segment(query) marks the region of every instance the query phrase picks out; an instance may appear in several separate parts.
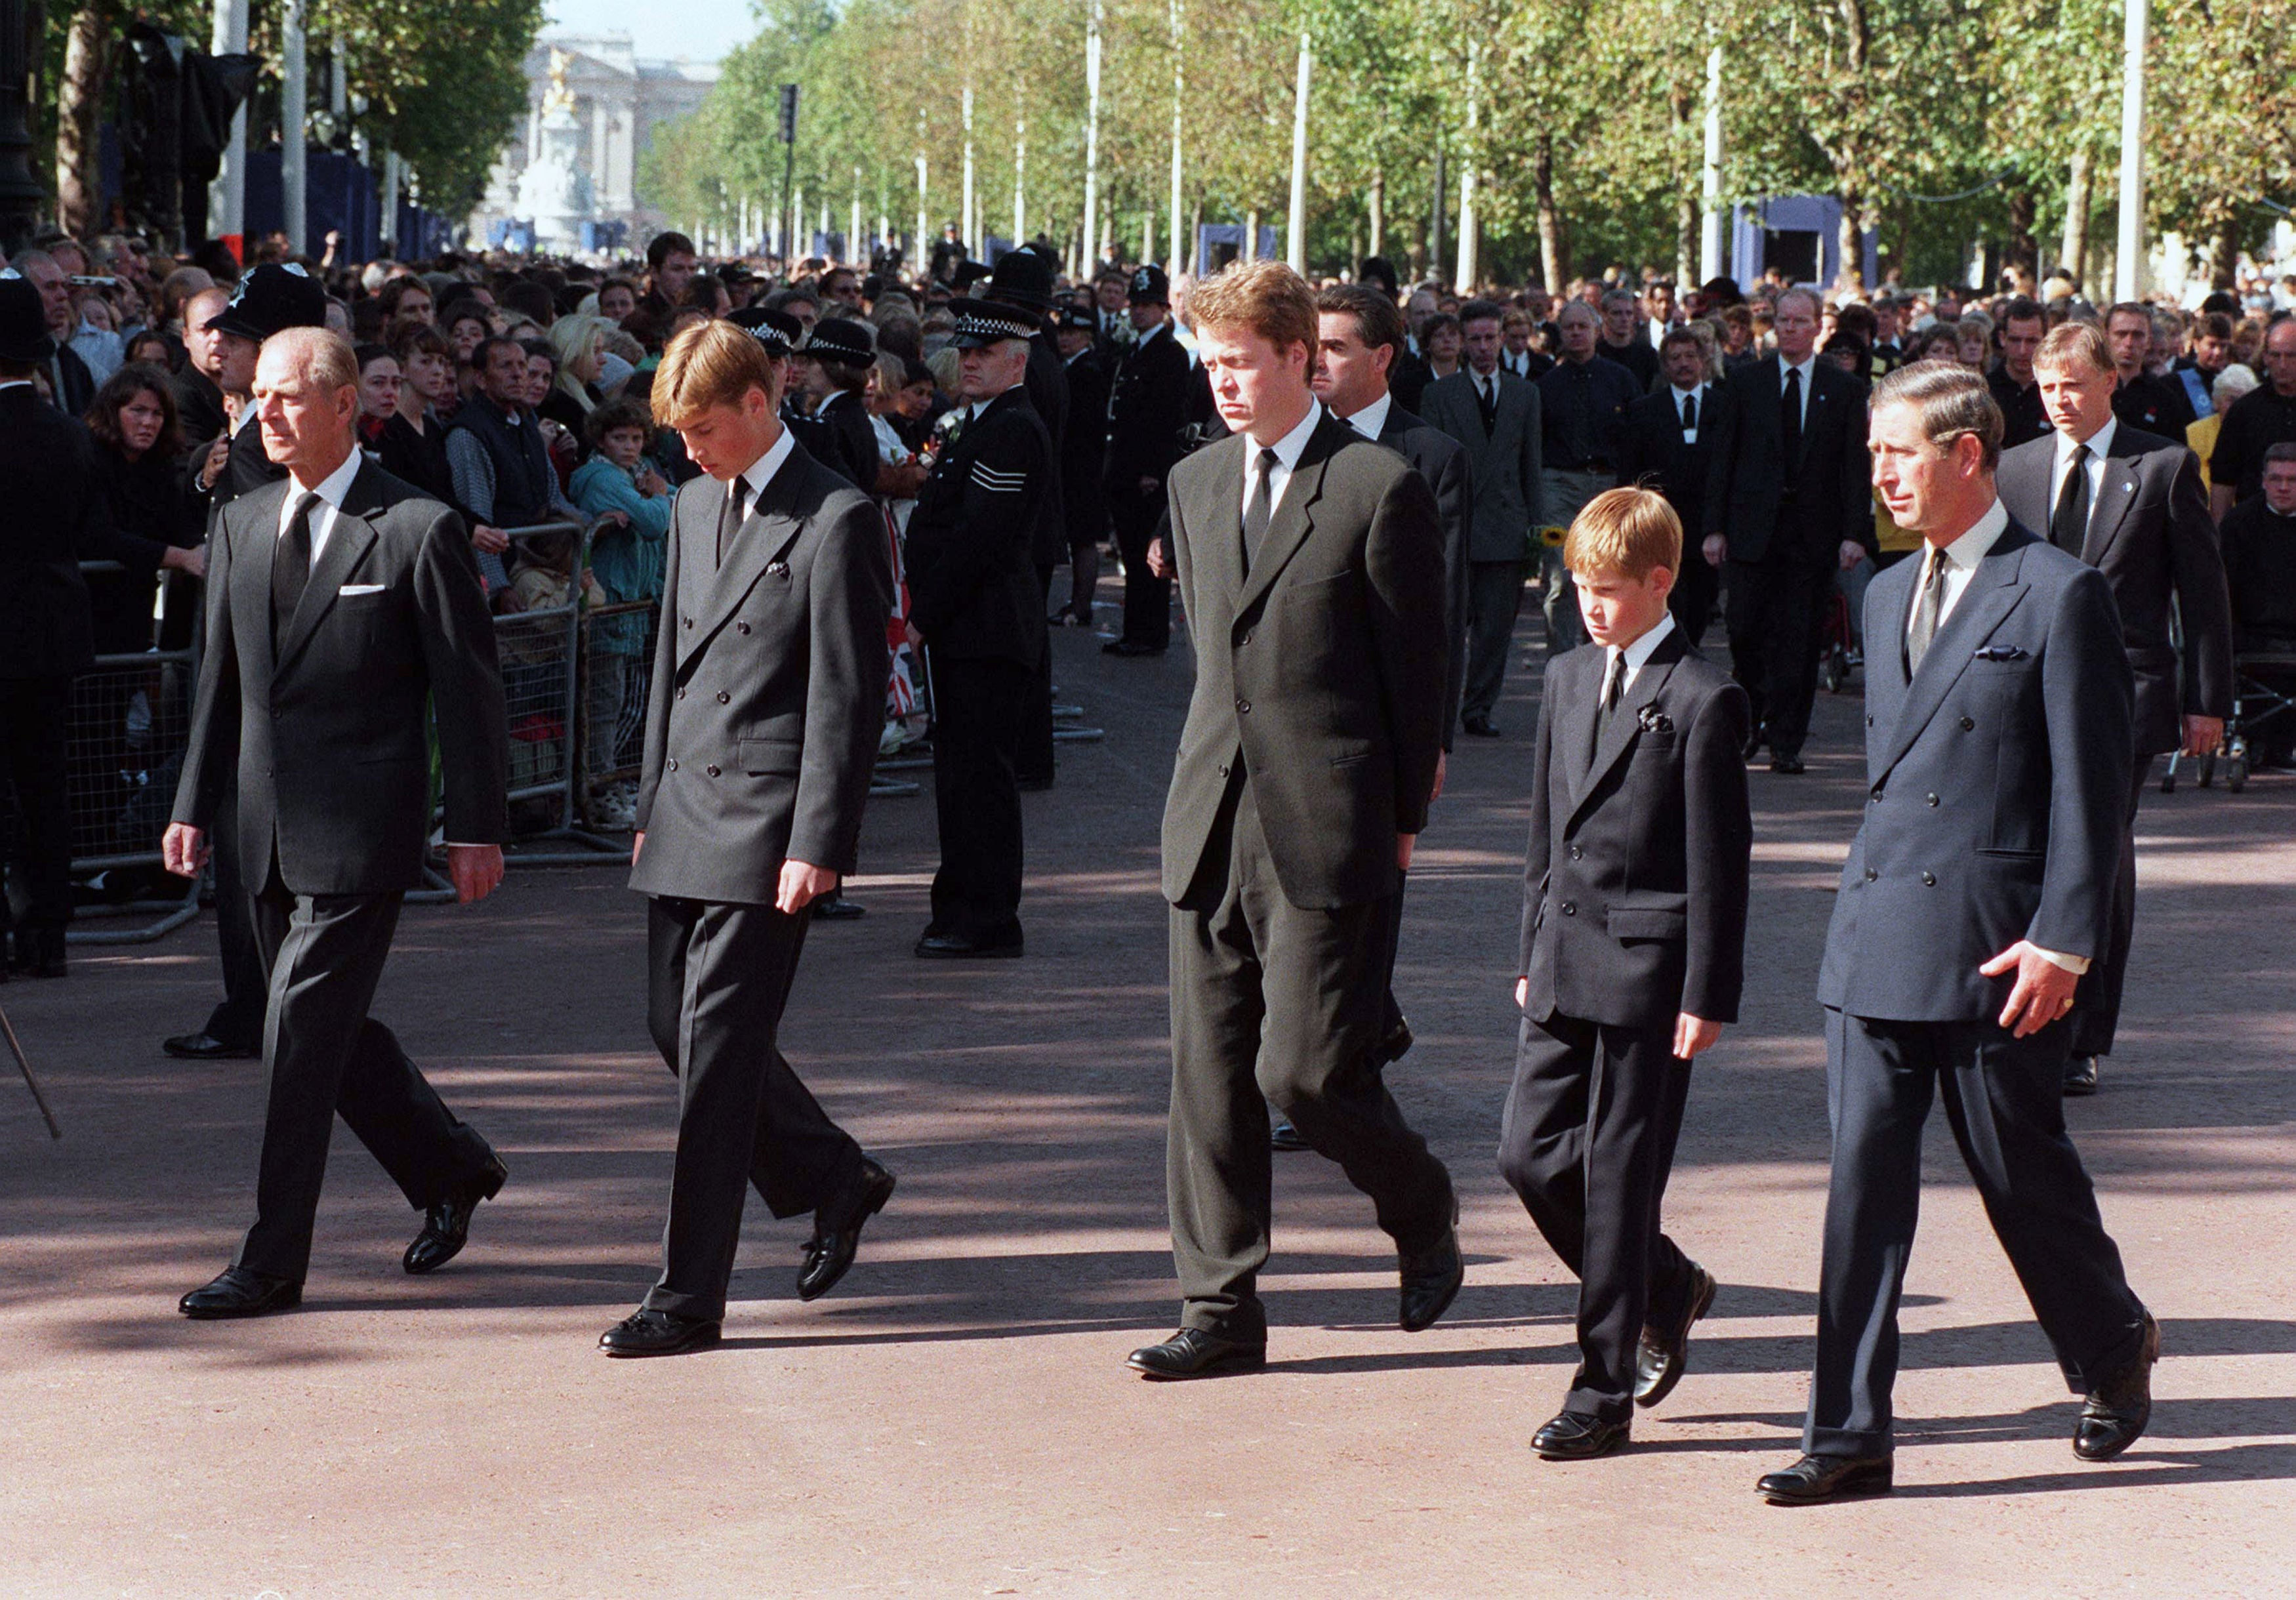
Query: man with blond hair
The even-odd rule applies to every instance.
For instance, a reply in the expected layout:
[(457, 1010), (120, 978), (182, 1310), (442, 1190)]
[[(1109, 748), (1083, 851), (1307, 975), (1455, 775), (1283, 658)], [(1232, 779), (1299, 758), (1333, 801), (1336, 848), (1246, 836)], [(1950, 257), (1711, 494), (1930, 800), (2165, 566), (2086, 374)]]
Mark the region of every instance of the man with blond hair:
[(825, 1113), (779, 1051), (776, 1034), (816, 901), (853, 871), (890, 668), (886, 630), (893, 590), (882, 523), (869, 498), (800, 447), (780, 418), (788, 343), (771, 323), (751, 332), (713, 319), (672, 339), (650, 390), (656, 422), (677, 431), (700, 475), (680, 489), (668, 531), (662, 606), (637, 799), (631, 888), (648, 895), (648, 1021), (656, 1046), (681, 1085), (680, 1112), (661, 1275), (638, 1310), (601, 1336), (610, 1357), (668, 1357), (718, 1341), (748, 1183), (754, 1183), (775, 1218), (815, 1215), (796, 1286), (801, 1301), (824, 1295), (853, 1263), (861, 1227), (889, 1199), (896, 1180)]
[(1167, 1157), (1170, 1216), (1184, 1309), (1178, 1332), (1131, 1355), (1130, 1366), (1151, 1379), (1187, 1379), (1262, 1365), (1267, 1333), (1256, 1278), (1269, 1252), (1269, 1103), (1370, 1197), (1399, 1255), (1399, 1325), (1418, 1332), (1446, 1310), (1464, 1279), (1450, 1178), (1365, 1062), (1381, 1035), (1390, 900), (1425, 822), (1442, 743), (1447, 661), (1442, 536), (1433, 492), (1411, 464), (1325, 411), (1310, 390), (1319, 320), (1313, 291), (1287, 267), (1265, 261), (1231, 268), (1198, 288), (1192, 303), (1210, 390), (1231, 436), (1189, 456), (1171, 472), (1170, 546), (1196, 655), (1195, 685), (1163, 817), (1162, 888), (1168, 903), (1174, 1071)]

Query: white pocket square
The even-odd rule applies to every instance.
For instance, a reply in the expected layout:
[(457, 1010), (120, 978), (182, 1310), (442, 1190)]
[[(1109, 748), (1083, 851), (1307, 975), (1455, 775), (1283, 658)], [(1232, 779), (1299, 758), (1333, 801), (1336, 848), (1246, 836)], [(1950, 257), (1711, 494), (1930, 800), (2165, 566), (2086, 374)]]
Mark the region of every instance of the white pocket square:
[(385, 586), (379, 584), (353, 584), (342, 586), (339, 590), (339, 597), (354, 597), (381, 593)]

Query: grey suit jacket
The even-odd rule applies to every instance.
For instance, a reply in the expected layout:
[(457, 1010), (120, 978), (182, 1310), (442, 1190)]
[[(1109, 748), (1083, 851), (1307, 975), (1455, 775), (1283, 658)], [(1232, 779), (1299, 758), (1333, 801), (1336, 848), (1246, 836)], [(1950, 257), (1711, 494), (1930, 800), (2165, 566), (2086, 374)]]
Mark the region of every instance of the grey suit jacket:
[(251, 885), (262, 882), (275, 848), (283, 883), (295, 894), (381, 895), (419, 887), (430, 822), (428, 731), (434, 718), (444, 771), (445, 837), (457, 843), (498, 842), (506, 833), (507, 726), (494, 631), (470, 542), (455, 512), (369, 464), (358, 470), (275, 652), (270, 614), (273, 565), (290, 481), (268, 483), (234, 499), (217, 515), (208, 557), (206, 656), (172, 820), (209, 829), (236, 775), (238, 844)]
[(1473, 562), (1513, 562), (1529, 558), (1530, 532), (1541, 524), (1540, 480), (1543, 446), (1539, 394), (1535, 385), (1503, 370), (1498, 375), (1499, 392), (1493, 430), (1485, 435), (1476, 392), (1467, 370), (1431, 384), (1421, 398), (1419, 411), (1428, 423), (1459, 442), (1468, 454), (1474, 509), (1471, 546)]
[(645, 836), (629, 885), (640, 892), (734, 904), (771, 904), (786, 858), (849, 874), (855, 867), (862, 815), (882, 724), (890, 662), (887, 632), (892, 590), (887, 529), (873, 503), (798, 445), (767, 484), (718, 564), (715, 539), (726, 488), (706, 475), (680, 488), (668, 531), (663, 610), (652, 680), (636, 825)]
[[(2184, 712), (2223, 718), (2232, 714), (2234, 688), (2231, 605), (2218, 535), (2201, 488), (2197, 460), (2185, 445), (2122, 424), (2116, 426), (2079, 556), (2103, 574), (2114, 597), (2135, 684), (2135, 749), (2139, 755), (2159, 755), (2179, 746)], [(2035, 529), (2046, 529), (2052, 521), (2056, 438), (2054, 433), (2003, 453), (1997, 473), (1997, 492), (2013, 520)], [(2185, 642), (2179, 687), (2179, 658), (2171, 634), (2172, 611), (2181, 614)]]
[(1901, 561), (1874, 579), (1866, 601), (1867, 804), (1842, 874), (1821, 969), (1818, 997), (1824, 1006), (1881, 1021), (1988, 1021), (1998, 1015), (2012, 979), (1982, 977), (1979, 966), (2021, 939), (2052, 951), (2095, 958), (2103, 953), (2125, 825), (2131, 752), (2132, 681), (2109, 590), (2101, 575), (2013, 522), (1983, 560), (1909, 681), (1902, 645), (1922, 562)]
[(1200, 449), (1173, 468), (1169, 486), (1172, 548), (1197, 661), (1194, 688), (1176, 762), (1162, 829), (1162, 890), (1176, 905), (1186, 896), (1213, 833), (1239, 757), (1244, 761), (1285, 898), (1305, 909), (1367, 904), (1397, 890), (1396, 837), (1423, 829), (1440, 745), (1446, 669), (1441, 534), (1433, 496), (1423, 477), (1397, 455), (1326, 412), (1292, 474), (1249, 576), (1244, 573), (1241, 518), (1247, 438), (1234, 435)]

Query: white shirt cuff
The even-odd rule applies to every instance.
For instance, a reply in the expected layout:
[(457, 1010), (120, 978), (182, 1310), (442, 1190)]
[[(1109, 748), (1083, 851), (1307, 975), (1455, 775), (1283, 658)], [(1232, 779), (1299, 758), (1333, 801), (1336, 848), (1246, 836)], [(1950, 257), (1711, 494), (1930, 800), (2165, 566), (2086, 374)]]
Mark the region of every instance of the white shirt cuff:
[(2091, 958), (2061, 953), (2033, 946), (2034, 949), (2046, 959), (2078, 977), (2087, 973), (2091, 964)]

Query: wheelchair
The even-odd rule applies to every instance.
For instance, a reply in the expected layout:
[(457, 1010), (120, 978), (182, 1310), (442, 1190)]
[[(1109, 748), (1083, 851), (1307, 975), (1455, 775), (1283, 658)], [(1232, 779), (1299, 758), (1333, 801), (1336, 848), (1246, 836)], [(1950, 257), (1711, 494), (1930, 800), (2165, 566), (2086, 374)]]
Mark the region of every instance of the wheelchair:
[[(2243, 791), (2253, 764), (2254, 735), (2259, 727), (2283, 734), (2296, 713), (2296, 647), (2238, 652), (2234, 656), (2234, 705), (2219, 747), (2195, 759), (2173, 752), (2159, 785), (2163, 794), (2175, 792), (2183, 767), (2191, 765), (2196, 787), (2210, 788), (2221, 770), (2226, 790), (2235, 794)], [(2275, 681), (2290, 685), (2292, 689), (2275, 687)]]

